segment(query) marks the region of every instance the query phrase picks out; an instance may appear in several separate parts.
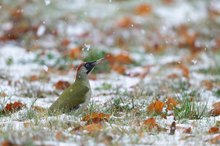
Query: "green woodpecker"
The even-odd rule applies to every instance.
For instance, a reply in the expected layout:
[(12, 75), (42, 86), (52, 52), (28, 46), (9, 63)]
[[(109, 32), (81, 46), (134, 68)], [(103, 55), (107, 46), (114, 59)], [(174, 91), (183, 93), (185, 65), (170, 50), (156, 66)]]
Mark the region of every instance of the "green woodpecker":
[(60, 113), (64, 113), (69, 112), (73, 110), (80, 109), (84, 109), (87, 105), (91, 97), (91, 89), (88, 77), (88, 74), (93, 70), (96, 65), (100, 63), (103, 59), (102, 57), (101, 59), (91, 62), (84, 62), (79, 65), (77, 69), (77, 72), (75, 82), (66, 89), (63, 92), (57, 100), (51, 105), (49, 109), (49, 113), (59, 112)]

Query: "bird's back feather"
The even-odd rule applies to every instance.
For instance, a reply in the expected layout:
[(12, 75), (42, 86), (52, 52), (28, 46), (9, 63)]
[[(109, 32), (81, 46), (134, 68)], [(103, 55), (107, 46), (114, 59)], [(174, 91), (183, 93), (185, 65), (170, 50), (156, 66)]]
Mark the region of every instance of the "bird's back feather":
[(49, 111), (52, 112), (57, 112), (55, 111), (62, 112), (69, 112), (74, 109), (77, 109), (80, 105), (80, 104), (84, 103), (87, 97), (85, 96), (89, 95), (87, 93), (89, 92), (90, 88), (82, 83), (78, 82), (76, 82), (69, 87), (63, 91), (63, 92), (57, 100), (50, 106)]

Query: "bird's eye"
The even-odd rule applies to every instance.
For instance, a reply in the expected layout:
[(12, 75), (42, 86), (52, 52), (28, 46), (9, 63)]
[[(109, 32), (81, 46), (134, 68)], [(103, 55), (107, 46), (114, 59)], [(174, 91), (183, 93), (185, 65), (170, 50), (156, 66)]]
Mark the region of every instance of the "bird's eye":
[(89, 66), (89, 64), (84, 65), (86, 66), (87, 69)]

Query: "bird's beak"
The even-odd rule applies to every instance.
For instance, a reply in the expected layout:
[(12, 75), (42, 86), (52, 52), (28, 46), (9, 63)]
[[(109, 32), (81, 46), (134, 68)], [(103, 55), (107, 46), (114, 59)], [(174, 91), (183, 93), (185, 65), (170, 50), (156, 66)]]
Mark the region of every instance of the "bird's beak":
[(96, 65), (101, 63), (104, 59), (105, 58), (102, 58), (95, 61), (91, 62), (86, 62), (85, 65), (84, 65), (87, 70), (87, 74), (88, 74), (93, 70)]
[(101, 63), (104, 59), (105, 58), (100, 58), (102, 59), (98, 59), (98, 60), (94, 62), (95, 64), (96, 65)]

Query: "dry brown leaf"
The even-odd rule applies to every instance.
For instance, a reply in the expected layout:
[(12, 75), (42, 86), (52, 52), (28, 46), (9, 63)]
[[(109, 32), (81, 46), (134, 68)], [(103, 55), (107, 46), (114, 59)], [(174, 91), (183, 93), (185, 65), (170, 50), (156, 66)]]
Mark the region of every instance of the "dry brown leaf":
[(150, 119), (146, 119), (144, 122), (144, 126), (146, 126), (147, 130), (150, 131), (154, 128), (157, 128), (158, 126), (158, 124), (157, 124), (155, 119), (153, 118), (148, 118)]
[(106, 55), (105, 59), (109, 61), (108, 62), (112, 64), (113, 63), (127, 64), (131, 64), (133, 61), (129, 54), (127, 53), (119, 53), (121, 54), (114, 55), (110, 54)]
[(60, 141), (64, 141), (68, 138), (60, 131), (59, 131), (55, 133), (57, 134), (55, 136), (56, 140)]
[(190, 126), (189, 128), (185, 128), (183, 131), (183, 133), (190, 134), (192, 133), (192, 130)]
[(212, 81), (208, 80), (204, 80), (203, 82), (202, 80), (202, 85), (206, 87), (206, 89), (211, 90), (212, 90), (213, 86), (214, 86)]
[(189, 78), (189, 74), (190, 74), (189, 68), (185, 65), (181, 64), (179, 64), (178, 69), (179, 67), (182, 71), (182, 75), (187, 78)]
[(151, 5), (150, 5), (146, 3), (141, 3), (143, 4), (139, 4), (139, 5), (135, 7), (134, 12), (135, 10), (135, 14), (139, 15), (143, 15), (150, 14), (152, 12), (152, 8)]
[(70, 86), (70, 83), (69, 82), (60, 80), (61, 81), (59, 81), (55, 84), (54, 85), (56, 89), (60, 90), (64, 90)]
[(144, 128), (148, 131), (150, 131), (155, 130), (159, 132), (160, 131), (166, 131), (167, 129), (161, 127), (157, 124), (155, 119), (153, 118), (149, 118), (145, 120), (143, 124)]
[(81, 56), (81, 49), (77, 47), (75, 48), (73, 48), (71, 49), (69, 55), (70, 53), (70, 59), (79, 59)]
[(64, 38), (61, 42), (61, 45), (66, 47), (67, 46), (70, 44), (70, 40), (68, 38)]
[(87, 121), (87, 124), (94, 123), (100, 123), (102, 121), (106, 121), (110, 118), (110, 114), (98, 113), (91, 113), (93, 114), (86, 115), (85, 118), (84, 116), (82, 120), (85, 121)]
[(213, 106), (214, 107), (210, 112), (211, 115), (214, 116), (219, 116), (220, 114), (220, 102), (216, 102), (218, 103), (214, 103)]
[(39, 112), (43, 113), (41, 112), (46, 112), (48, 110), (44, 108), (39, 106), (32, 106), (32, 107), (35, 111)]
[(109, 66), (113, 69), (111, 70), (113, 70), (118, 73), (121, 74), (125, 74), (126, 70), (124, 66), (119, 64), (114, 64)]
[(6, 112), (15, 112), (21, 109), (24, 105), (24, 104), (18, 101), (13, 102), (15, 103), (10, 103), (5, 106), (4, 111), (4, 112), (8, 113)]
[(161, 114), (164, 106), (166, 105), (162, 102), (163, 101), (157, 100), (156, 101), (152, 103), (147, 107), (147, 111), (152, 114), (154, 113)]
[(167, 108), (167, 110), (173, 110), (173, 108), (175, 108), (177, 106), (178, 102), (174, 99), (170, 97), (169, 97), (166, 102)]
[(179, 78), (179, 76), (175, 73), (173, 73), (167, 76), (170, 80), (171, 79)]
[(29, 77), (29, 81), (38, 81), (39, 80), (39, 76), (35, 75), (33, 75)]
[(116, 55), (115, 54), (114, 60), (117, 62), (124, 64), (129, 64), (133, 62), (133, 61), (130, 56), (129, 54), (125, 53), (121, 53)]
[(6, 97), (8, 95), (4, 92), (0, 92), (0, 97)]
[(127, 28), (132, 26), (133, 24), (134, 26), (134, 23), (131, 17), (127, 16), (124, 17), (118, 20), (117, 25), (118, 27)]
[(208, 132), (209, 134), (213, 134), (218, 133), (220, 132), (219, 127), (211, 127)]
[(94, 123), (87, 125), (84, 127), (82, 128), (85, 130), (86, 130), (91, 133), (94, 132), (96, 132), (102, 129), (103, 127), (101, 123)]
[(2, 142), (1, 145), (2, 146), (20, 146), (20, 145), (12, 143), (11, 141), (7, 140), (6, 140)]
[(220, 144), (220, 135), (218, 135), (214, 137), (209, 140), (211, 142), (209, 143), (216, 144)]

